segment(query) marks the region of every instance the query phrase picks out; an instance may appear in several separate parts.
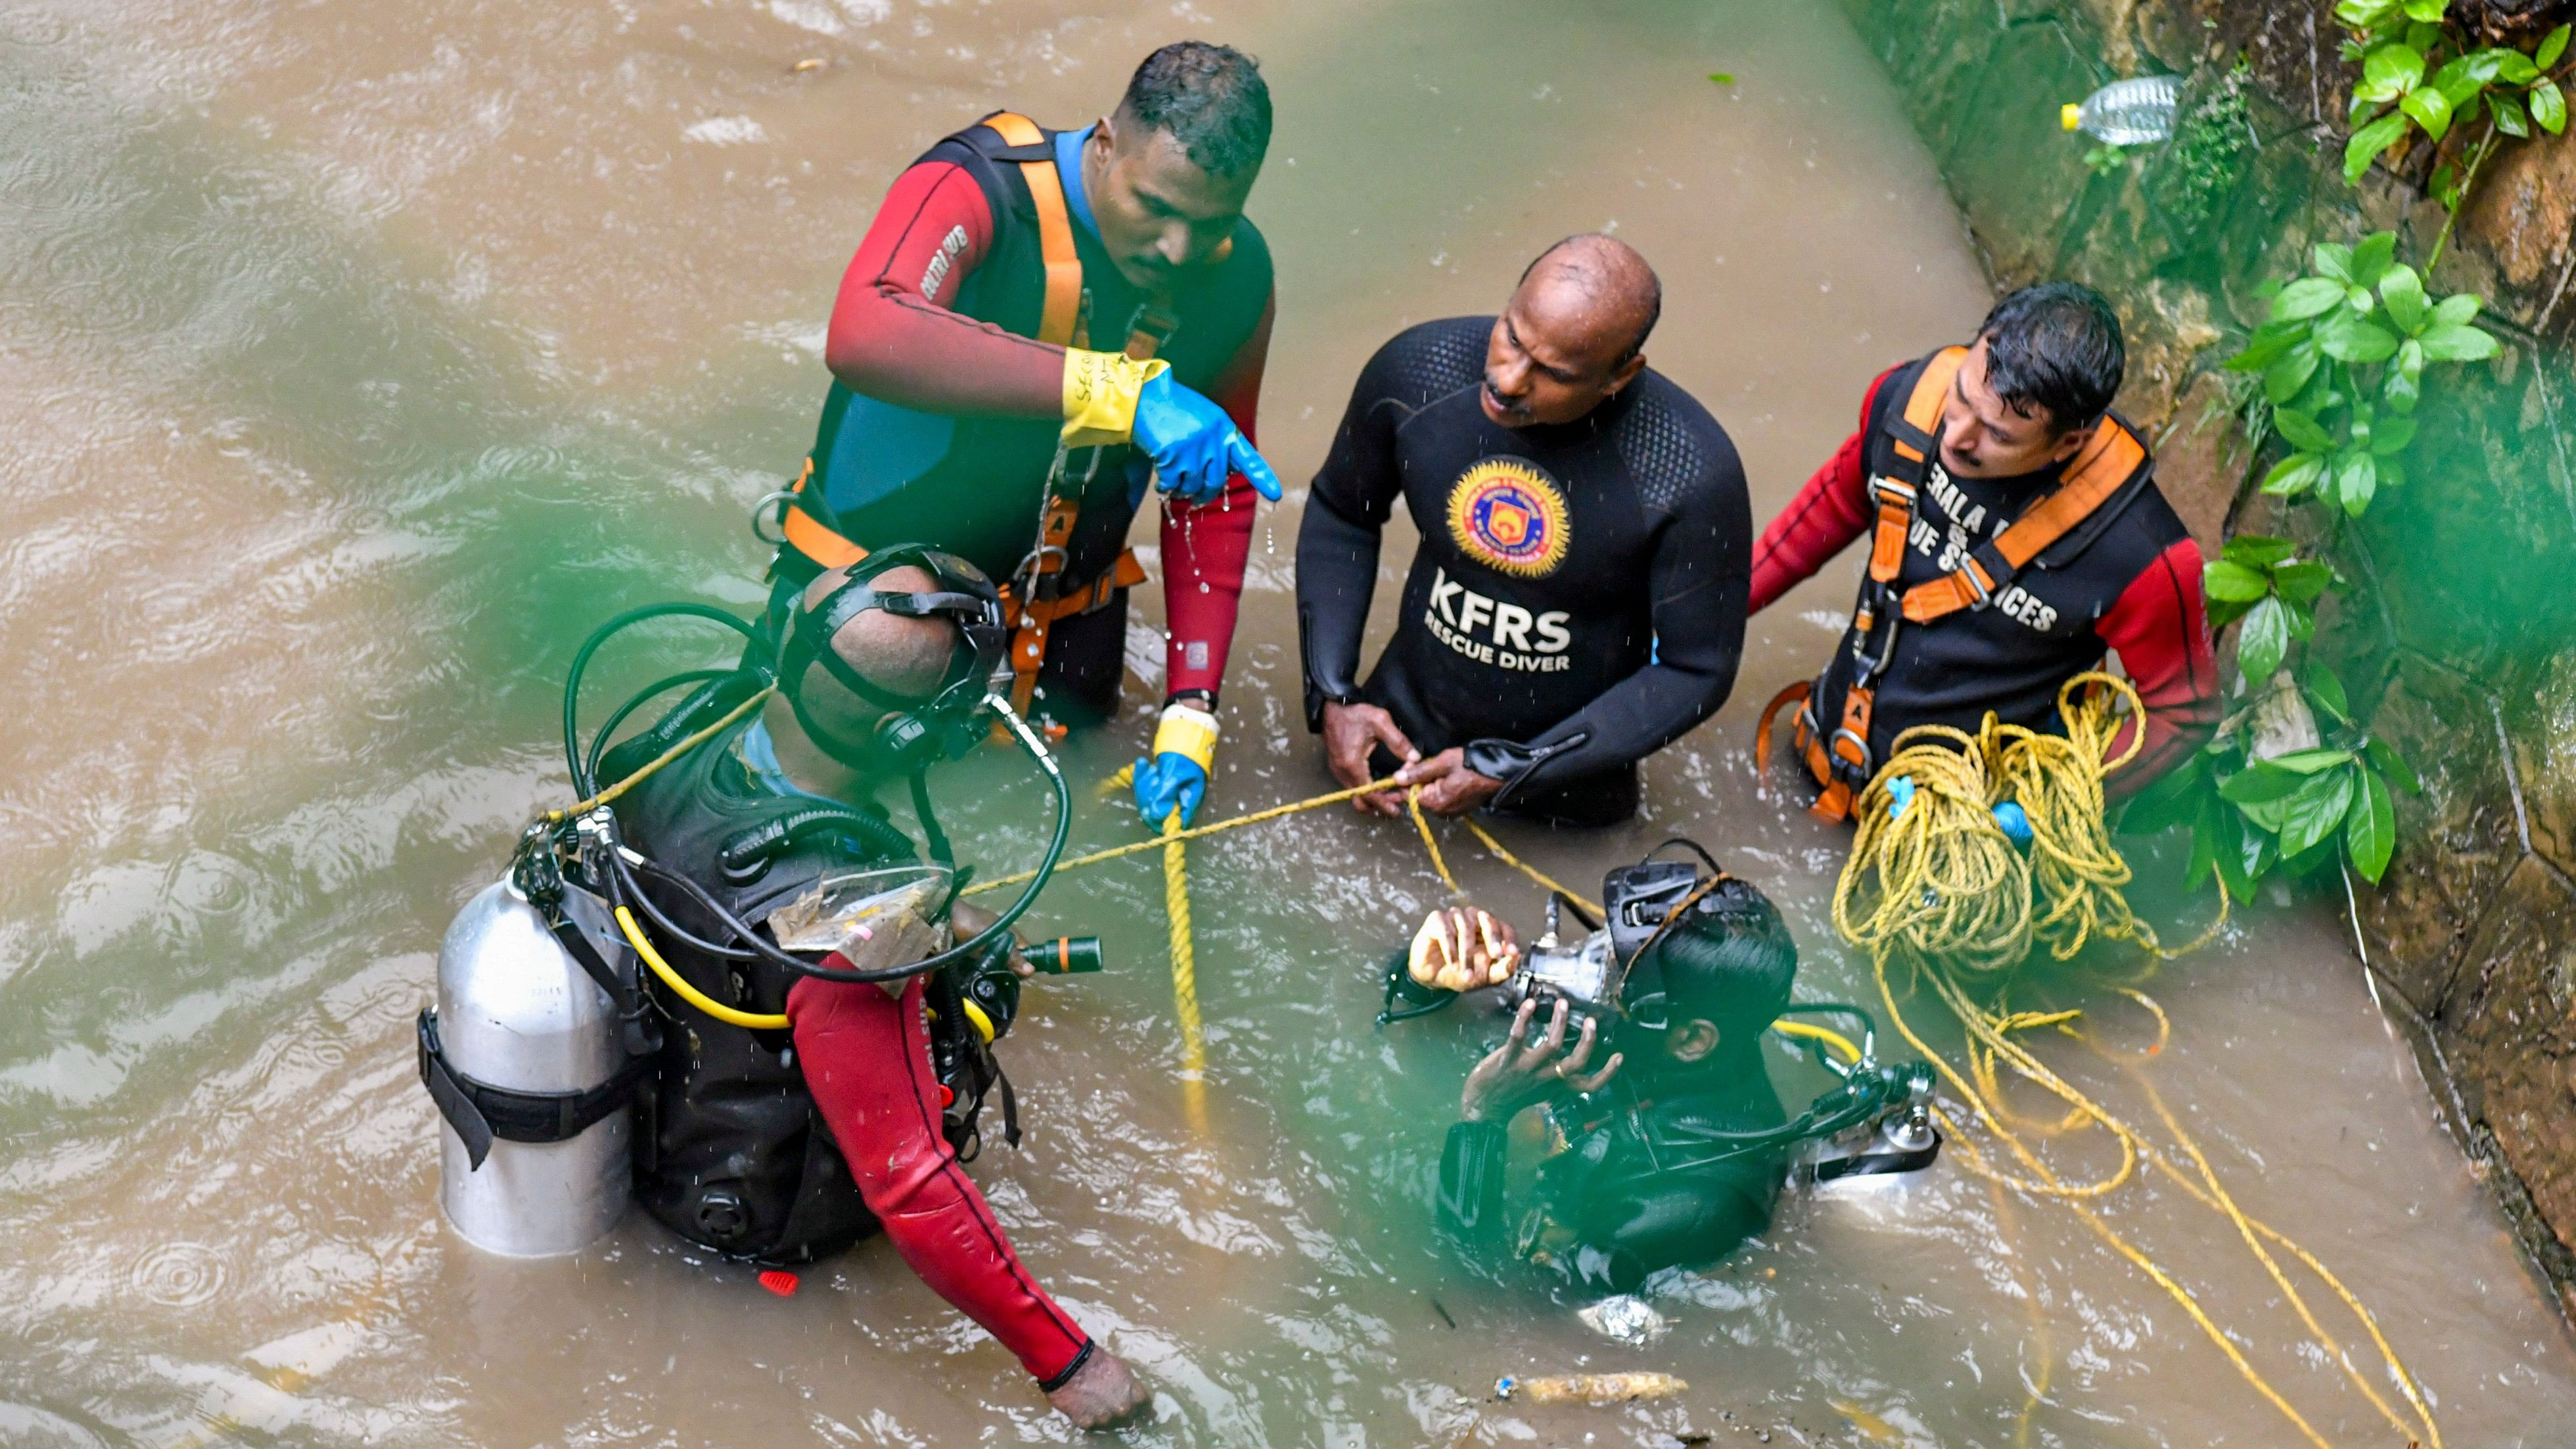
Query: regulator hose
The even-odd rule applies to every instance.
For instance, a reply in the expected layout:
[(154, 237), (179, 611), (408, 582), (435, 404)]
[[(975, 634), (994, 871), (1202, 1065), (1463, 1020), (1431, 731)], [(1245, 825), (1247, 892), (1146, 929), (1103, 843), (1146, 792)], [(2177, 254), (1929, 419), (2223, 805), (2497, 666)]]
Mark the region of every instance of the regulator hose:
[[(566, 679), (562, 709), (565, 755), (576, 796), (587, 798), (596, 791), (580, 749), (577, 716), (580, 687), (594, 653), (617, 634), (638, 623), (665, 617), (691, 617), (718, 623), (757, 643), (759, 635), (752, 625), (731, 614), (708, 605), (686, 602), (668, 602), (637, 607), (616, 615), (593, 631), (576, 653)], [(669, 684), (668, 680), (647, 693), (646, 698)]]
[[(825, 967), (779, 948), (755, 928), (725, 907), (697, 882), (637, 855), (643, 871), (680, 889), (748, 949), (713, 948), (715, 954), (735, 959), (760, 959), (796, 974), (840, 983), (871, 984), (900, 980), (980, 958), (988, 949), (1007, 941), (1012, 926), (1026, 913), (1051, 877), (1070, 837), (1070, 791), (1058, 765), (1039, 739), (999, 695), (987, 695), (986, 703), (1000, 712), (1011, 732), (1048, 775), (1057, 808), (1048, 851), (1017, 899), (986, 928), (965, 941), (914, 963), (862, 970)], [(642, 903), (643, 892), (622, 846), (603, 853), (610, 867), (612, 903), (621, 907)], [(645, 955), (647, 964), (690, 1003), (705, 1010), (705, 999), (679, 979), (657, 955)], [(666, 918), (644, 903), (654, 920), (697, 947), (710, 945), (669, 925)], [(761, 1025), (784, 1024), (764, 1017)]]

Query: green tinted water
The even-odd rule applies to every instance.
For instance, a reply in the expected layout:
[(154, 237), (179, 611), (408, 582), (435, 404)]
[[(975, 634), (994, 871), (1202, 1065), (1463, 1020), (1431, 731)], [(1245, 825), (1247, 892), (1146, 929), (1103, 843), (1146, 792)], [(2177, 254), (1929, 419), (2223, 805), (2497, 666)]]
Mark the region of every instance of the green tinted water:
[[(1875, 370), (1967, 332), (1985, 301), (1970, 247), (1877, 73), (1829, 12), (1738, 3), (1073, 6), (833, 0), (151, 6), (121, 0), (18, 0), (0, 9), (1, 664), (14, 720), (0, 753), (0, 1440), (13, 1445), (945, 1443), (1067, 1439), (1005, 1354), (870, 1246), (777, 1300), (638, 1220), (574, 1261), (512, 1265), (464, 1249), (437, 1219), (433, 1113), (412, 1077), (410, 1027), (446, 917), (493, 874), (529, 811), (562, 796), (554, 695), (574, 642), (615, 609), (674, 596), (751, 605), (764, 557), (743, 516), (797, 461), (822, 392), (821, 317), (855, 237), (896, 169), (937, 135), (1005, 102), (1059, 124), (1096, 114), (1146, 47), (1185, 32), (1230, 38), (1265, 57), (1282, 127), (1253, 208), (1281, 259), (1281, 311), (1262, 440), (1290, 478), (1312, 470), (1361, 358), (1402, 322), (1493, 307), (1528, 254), (1566, 231), (1615, 226), (1663, 269), (1671, 299), (1652, 354), (1734, 432), (1766, 517), (1842, 433)], [(1151, 863), (1067, 876), (1043, 924), (1107, 936), (1111, 973), (1038, 990), (1008, 1053), (1033, 1133), (976, 1170), (1037, 1273), (1161, 1391), (1150, 1443), (1718, 1442), (2011, 1444), (2025, 1425), (2030, 1444), (2282, 1444), (2290, 1434), (2159, 1293), (2055, 1208), (1999, 1204), (1953, 1164), (1893, 1203), (1789, 1203), (1773, 1239), (1730, 1266), (1661, 1285), (1672, 1334), (1642, 1351), (1599, 1339), (1543, 1281), (1469, 1271), (1427, 1237), (1429, 1174), (1480, 1024), (1459, 1014), (1380, 1035), (1369, 964), (1443, 894), (1409, 832), (1331, 811), (1193, 850), (1211, 1092), (1209, 1132), (1189, 1128)], [(2542, 1443), (2576, 1404), (2566, 1345), (2325, 920), (2272, 918), (2160, 979), (2178, 1036), (2152, 1068), (2250, 1208), (2289, 1228), (2376, 1305), (2460, 1444)], [(1827, 650), (1849, 583), (1839, 567), (1757, 620), (1737, 700), (1649, 767), (1651, 818), (1603, 837), (1508, 838), (1577, 883), (1682, 831), (1779, 896), (1806, 945), (1809, 995), (1872, 994), (1821, 913), (1841, 842), (1756, 782), (1743, 751), (1757, 704)], [(2150, 1176), (2107, 1211), (2186, 1281), (2333, 1443), (2394, 1443), (2220, 1224)], [(1216, 809), (1250, 808), (1329, 789), (1296, 714), (1290, 497), (1257, 535)], [(1033, 855), (1042, 803), (1010, 761), (989, 756), (944, 774), (961, 832), (1001, 869)], [(1677, 1371), (1689, 1393), (1630, 1410), (1540, 1411), (1483, 1401), (1496, 1374), (1590, 1367)], [(1534, 926), (1537, 894), (1459, 838), (1451, 852), (1478, 897)], [(1076, 779), (1105, 776), (1144, 743), (1138, 716), (1070, 749)], [(2138, 1082), (2062, 1040), (2050, 1060), (2140, 1117)], [(712, 650), (678, 632), (607, 667), (610, 685)], [(1115, 803), (1085, 804), (1079, 844), (1131, 838)]]

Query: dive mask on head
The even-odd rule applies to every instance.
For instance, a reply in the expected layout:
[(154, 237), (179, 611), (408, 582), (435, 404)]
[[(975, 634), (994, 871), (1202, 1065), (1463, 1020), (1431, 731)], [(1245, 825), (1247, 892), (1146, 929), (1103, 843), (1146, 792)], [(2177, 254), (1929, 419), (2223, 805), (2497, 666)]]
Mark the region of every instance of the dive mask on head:
[[(1550, 900), (1548, 932), (1528, 949), (1522, 967), (1502, 989), (1505, 1009), (1514, 1009), (1522, 999), (1536, 997), (1544, 1011), (1563, 998), (1574, 1015), (1624, 1019), (1626, 1024), (1658, 1029), (1665, 1025), (1665, 999), (1659, 969), (1640, 970), (1656, 941), (1676, 922), (1715, 908), (1707, 896), (1729, 876), (1699, 846), (1686, 840), (1667, 841), (1639, 863), (1609, 871), (1604, 880), (1603, 903), (1607, 920), (1579, 942), (1563, 942), (1558, 935), (1559, 901)], [(1674, 844), (1687, 845), (1709, 864), (1707, 875), (1692, 861), (1660, 861), (1653, 857)]]
[[(986, 699), (993, 679), (1004, 666), (1008, 635), (998, 590), (982, 572), (966, 560), (925, 545), (903, 544), (872, 552), (816, 604), (795, 608), (779, 654), (779, 684), (804, 732), (825, 754), (854, 769), (915, 771), (971, 749), (983, 734)], [(938, 685), (924, 695), (908, 695), (872, 681), (833, 647), (832, 641), (859, 615), (873, 609), (901, 617), (945, 620), (956, 626), (960, 637)], [(862, 739), (826, 727), (804, 697), (805, 680), (817, 664), (853, 696), (886, 711)], [(934, 581), (928, 591), (877, 591), (872, 582), (894, 568), (909, 566), (926, 571)]]

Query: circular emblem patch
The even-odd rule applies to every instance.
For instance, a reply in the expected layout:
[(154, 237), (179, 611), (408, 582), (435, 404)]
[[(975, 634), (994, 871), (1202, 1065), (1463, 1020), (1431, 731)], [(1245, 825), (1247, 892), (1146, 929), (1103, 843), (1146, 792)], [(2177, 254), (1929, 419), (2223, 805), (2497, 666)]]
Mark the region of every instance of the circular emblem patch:
[(1488, 459), (1471, 466), (1454, 485), (1447, 513), (1452, 538), (1464, 552), (1502, 572), (1525, 577), (1545, 577), (1561, 565), (1569, 542), (1568, 506), (1550, 479), (1535, 467), (1512, 460)]

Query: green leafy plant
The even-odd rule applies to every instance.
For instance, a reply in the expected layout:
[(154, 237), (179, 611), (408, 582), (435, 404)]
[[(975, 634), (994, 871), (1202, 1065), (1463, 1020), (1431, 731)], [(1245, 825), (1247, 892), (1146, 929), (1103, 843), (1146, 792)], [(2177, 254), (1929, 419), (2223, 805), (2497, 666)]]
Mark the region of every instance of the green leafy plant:
[[(2351, 100), (2351, 133), (2343, 163), (2347, 181), (2357, 181), (2373, 163), (2418, 134), (2435, 150), (2429, 181), (2433, 194), (2454, 219), (2500, 136), (2527, 138), (2536, 130), (2558, 135), (2567, 127), (2567, 97), (2555, 72), (2568, 55), (2570, 26), (2559, 25), (2530, 54), (2506, 47), (2477, 47), (2446, 21), (2449, 0), (2338, 0), (2333, 14), (2350, 32), (2341, 53), (2363, 69)], [(2437, 264), (2452, 229), (2447, 223), (2426, 264)], [(2474, 145), (2467, 143), (2467, 131), (2483, 120), (2486, 127)]]
[(2396, 235), (2382, 231), (2353, 246), (2321, 242), (2313, 251), (2314, 274), (2292, 280), (2271, 293), (2269, 318), (2225, 367), (2258, 375), (2271, 410), (2270, 426), (2292, 450), (2263, 480), (2263, 491), (2284, 498), (2315, 496), (2358, 517), (2381, 489), (2405, 482), (2403, 456), (2418, 434), (2413, 414), (2421, 401), (2427, 366), (2487, 360), (2501, 350), (2495, 337), (2473, 324), (2483, 305), (2473, 293), (2431, 299), (2417, 270), (2396, 260)]
[(2097, 175), (2103, 175), (2118, 169), (2128, 161), (2132, 148), (2110, 143), (2101, 143), (2090, 147), (2082, 156), (2084, 164)]

